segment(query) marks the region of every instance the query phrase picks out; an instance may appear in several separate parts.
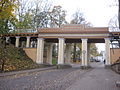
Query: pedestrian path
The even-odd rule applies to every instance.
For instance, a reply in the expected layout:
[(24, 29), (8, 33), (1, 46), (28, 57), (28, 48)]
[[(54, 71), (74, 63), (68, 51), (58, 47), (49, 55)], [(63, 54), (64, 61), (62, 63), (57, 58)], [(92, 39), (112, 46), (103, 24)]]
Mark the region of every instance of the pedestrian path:
[(116, 81), (120, 81), (120, 75), (118, 74), (117, 74), (110, 69), (105, 69), (103, 64), (101, 63), (95, 63), (97, 64), (93, 63), (95, 64), (91, 64), (93, 68), (93, 70), (92, 70), (82, 77), (82, 78), (80, 77), (76, 82), (66, 89), (67, 90), (120, 90), (120, 87), (116, 87)]
[(19, 75), (17, 76), (22, 75), (23, 75), (32, 73), (42, 71), (53, 69), (57, 68), (55, 67), (57, 66), (51, 66), (53, 67), (40, 68), (27, 70), (16, 71), (3, 73), (0, 73), (0, 79), (1, 77), (14, 76), (15, 74), (15, 76)]

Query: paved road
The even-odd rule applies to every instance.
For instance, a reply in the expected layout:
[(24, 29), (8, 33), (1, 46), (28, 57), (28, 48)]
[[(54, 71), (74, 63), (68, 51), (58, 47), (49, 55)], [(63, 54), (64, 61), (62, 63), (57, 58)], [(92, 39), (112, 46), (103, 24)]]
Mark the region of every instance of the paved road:
[(87, 70), (82, 70), (76, 67), (75, 68), (67, 69), (56, 69), (43, 71), (39, 72), (35, 72), (31, 74), (27, 75), (19, 76), (12, 76), (8, 77), (0, 78), (0, 90), (120, 90), (120, 88), (116, 87), (115, 84), (116, 81), (120, 80), (120, 75), (117, 74), (109, 69), (104, 69), (102, 64), (100, 63), (96, 64), (91, 65), (95, 68)]
[(89, 72), (82, 77), (83, 78), (79, 77), (79, 78), (76, 82), (66, 89), (67, 90), (120, 90), (120, 88), (116, 87), (115, 83), (116, 81), (120, 81), (120, 75), (117, 74), (109, 69), (105, 69), (104, 66), (104, 64), (99, 63), (97, 64), (92, 64), (92, 65), (94, 69)]

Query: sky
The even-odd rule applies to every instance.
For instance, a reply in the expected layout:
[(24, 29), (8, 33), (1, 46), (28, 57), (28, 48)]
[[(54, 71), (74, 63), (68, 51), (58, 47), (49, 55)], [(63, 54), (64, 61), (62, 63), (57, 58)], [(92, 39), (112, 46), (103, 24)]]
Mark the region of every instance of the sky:
[(86, 21), (90, 22), (92, 23), (94, 27), (107, 27), (109, 22), (111, 18), (115, 16), (116, 13), (117, 15), (118, 9), (116, 5), (115, 7), (115, 3), (114, 1), (116, 0), (52, 0), (53, 5), (61, 5), (63, 9), (67, 11), (67, 16), (66, 18), (69, 22), (72, 17), (72, 15), (75, 11), (80, 10), (84, 15), (86, 19)]

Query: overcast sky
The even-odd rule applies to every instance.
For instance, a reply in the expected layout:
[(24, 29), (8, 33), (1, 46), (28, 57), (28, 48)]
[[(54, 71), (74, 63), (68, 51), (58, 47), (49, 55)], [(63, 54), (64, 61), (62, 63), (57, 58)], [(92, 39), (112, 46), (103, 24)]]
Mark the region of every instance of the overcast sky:
[(65, 18), (69, 21), (70, 20), (72, 15), (75, 11), (79, 10), (84, 13), (84, 15), (87, 21), (92, 23), (95, 27), (107, 27), (109, 22), (112, 17), (114, 17), (115, 14), (117, 14), (118, 10), (117, 6), (115, 6), (115, 2), (113, 2), (117, 0), (52, 0), (54, 6), (55, 5), (61, 5), (63, 9), (67, 11), (67, 18)]

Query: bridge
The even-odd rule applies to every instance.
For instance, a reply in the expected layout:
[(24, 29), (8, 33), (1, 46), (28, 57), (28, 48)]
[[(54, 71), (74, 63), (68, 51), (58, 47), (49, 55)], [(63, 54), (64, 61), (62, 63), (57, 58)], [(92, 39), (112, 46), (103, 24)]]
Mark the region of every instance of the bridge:
[[(109, 32), (109, 31), (108, 27), (87, 27), (83, 25), (75, 24), (67, 24), (69, 25), (64, 25), (59, 28), (44, 28), (38, 29), (38, 32), (34, 33), (22, 33), (10, 34), (4, 35), (6, 38), (6, 43), (9, 38), (10, 40), (10, 42), (16, 46), (14, 47), (26, 47), (26, 49), (30, 47), (34, 47), (37, 48), (33, 51), (34, 57), (34, 61), (39, 64), (43, 64), (45, 63), (52, 64), (52, 53), (53, 43), (58, 43), (58, 59), (57, 64), (60, 65), (70, 65), (71, 55), (71, 43), (82, 43), (82, 59), (81, 66), (84, 67), (89, 67), (90, 53), (90, 43), (105, 43), (105, 60), (106, 60), (105, 64), (106, 66), (110, 66), (113, 62), (111, 59), (110, 54), (110, 42), (111, 38), (110, 35), (116, 35), (116, 33), (119, 37), (120, 33), (118, 32), (113, 32), (115, 33)], [(45, 44), (48, 44), (46, 45), (47, 51), (47, 57), (45, 62), (44, 56)], [(66, 59), (65, 56), (65, 51), (66, 53)]]

